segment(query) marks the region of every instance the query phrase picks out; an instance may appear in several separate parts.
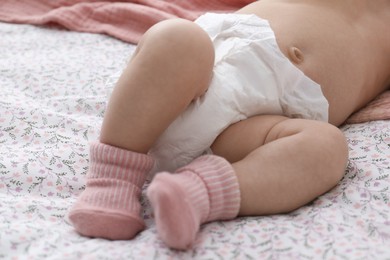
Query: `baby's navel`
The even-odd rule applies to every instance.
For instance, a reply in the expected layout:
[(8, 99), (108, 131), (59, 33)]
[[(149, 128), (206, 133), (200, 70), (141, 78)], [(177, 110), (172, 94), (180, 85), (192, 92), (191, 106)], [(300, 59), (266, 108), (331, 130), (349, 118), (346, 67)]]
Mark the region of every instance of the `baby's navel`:
[(299, 48), (295, 47), (290, 47), (288, 50), (288, 55), (290, 60), (294, 63), (299, 64), (303, 62), (304, 61), (304, 57), (302, 52)]

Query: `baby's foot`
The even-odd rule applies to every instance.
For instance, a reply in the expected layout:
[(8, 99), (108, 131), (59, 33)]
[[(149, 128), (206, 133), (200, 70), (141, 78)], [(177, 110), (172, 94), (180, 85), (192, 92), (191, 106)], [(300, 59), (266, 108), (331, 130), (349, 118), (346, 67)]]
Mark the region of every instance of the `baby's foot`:
[(175, 174), (165, 173), (157, 174), (146, 192), (153, 208), (158, 232), (162, 240), (171, 248), (184, 250), (192, 246), (194, 243), (201, 224), (215, 220), (231, 219), (237, 216), (240, 204), (240, 194), (237, 179), (233, 169), (229, 162), (218, 156), (206, 155), (195, 160), (187, 166), (180, 169)]
[(161, 173), (156, 175), (147, 191), (147, 195), (152, 205), (159, 235), (164, 242), (171, 248), (180, 249), (184, 250), (192, 246), (201, 225), (207, 218), (209, 211), (209, 200), (206, 188), (198, 176), (192, 173), (180, 174)]
[(77, 232), (84, 236), (95, 237), (110, 239), (131, 239), (140, 231), (144, 228), (144, 221), (140, 218), (141, 206), (139, 201), (142, 187), (145, 181), (147, 174), (153, 165), (153, 161), (148, 155), (136, 153), (100, 143), (93, 143), (90, 148), (90, 167), (87, 178), (86, 188), (73, 206), (69, 214), (69, 218)]

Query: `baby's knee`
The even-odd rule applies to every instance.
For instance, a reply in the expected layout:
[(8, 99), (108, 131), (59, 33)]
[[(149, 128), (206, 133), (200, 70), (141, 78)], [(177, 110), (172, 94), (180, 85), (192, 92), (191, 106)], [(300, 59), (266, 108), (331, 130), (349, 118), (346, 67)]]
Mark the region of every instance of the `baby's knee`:
[[(313, 166), (313, 174), (318, 174), (317, 179), (323, 183), (330, 187), (336, 185), (344, 175), (348, 159), (348, 145), (344, 133), (338, 128), (328, 123), (313, 120), (291, 119), (280, 122), (274, 128), (274, 133), (268, 136), (278, 137), (297, 135), (298, 144), (302, 147), (307, 148), (309, 152), (308, 156), (318, 162)], [(326, 169), (324, 172), (324, 166)]]
[(327, 145), (328, 148), (334, 152), (336, 152), (340, 155), (339, 157), (343, 160), (341, 161), (346, 161), (348, 158), (348, 147), (345, 135), (344, 134), (340, 129), (330, 124), (325, 124), (320, 128), (319, 137), (324, 140), (322, 142)]
[(167, 54), (171, 54), (182, 59), (189, 57), (196, 60), (199, 60), (204, 63), (208, 63), (210, 67), (214, 62), (214, 48), (210, 38), (204, 30), (196, 24), (190, 21), (182, 19), (170, 19), (161, 22), (153, 26), (145, 33), (140, 42), (139, 46), (142, 48), (142, 45), (147, 44), (152, 44), (155, 46), (161, 46), (165, 50)]
[(186, 82), (182, 87), (189, 88), (195, 91), (194, 98), (198, 97), (206, 91), (212, 78), (214, 62), (214, 48), (210, 38), (204, 30), (196, 24), (187, 20), (181, 19), (172, 19), (158, 23), (148, 30), (140, 41), (136, 54), (133, 58), (141, 56), (153, 61), (154, 64), (161, 64), (166, 70), (173, 71), (182, 78), (185, 78)]
[(344, 175), (348, 160), (349, 151), (347, 142), (344, 133), (338, 128), (332, 125), (328, 124), (322, 124), (312, 133), (316, 139), (322, 152), (323, 156), (322, 160), (326, 161), (329, 168), (329, 173), (327, 176), (323, 176), (330, 182), (336, 185)]

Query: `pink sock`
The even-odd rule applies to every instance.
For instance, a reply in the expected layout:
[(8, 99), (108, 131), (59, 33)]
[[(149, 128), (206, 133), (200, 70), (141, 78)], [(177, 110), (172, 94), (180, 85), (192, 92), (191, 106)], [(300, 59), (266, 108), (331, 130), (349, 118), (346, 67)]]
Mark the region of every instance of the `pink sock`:
[(87, 177), (86, 189), (83, 192), (69, 213), (69, 218), (77, 232), (85, 236), (112, 239), (131, 239), (140, 231), (144, 228), (144, 223), (140, 216), (141, 206), (139, 201), (142, 187), (145, 181), (147, 174), (153, 165), (153, 159), (147, 155), (141, 154), (97, 142), (90, 145), (90, 166)]
[(235, 218), (238, 214), (240, 203), (240, 193), (237, 178), (230, 163), (220, 157), (212, 155), (207, 155), (198, 158), (188, 165), (176, 171), (176, 174), (164, 173), (157, 174), (146, 192), (153, 208), (157, 229), (162, 240), (170, 247), (176, 249), (186, 249), (192, 246), (200, 227), (203, 223), (215, 220), (223, 220)]

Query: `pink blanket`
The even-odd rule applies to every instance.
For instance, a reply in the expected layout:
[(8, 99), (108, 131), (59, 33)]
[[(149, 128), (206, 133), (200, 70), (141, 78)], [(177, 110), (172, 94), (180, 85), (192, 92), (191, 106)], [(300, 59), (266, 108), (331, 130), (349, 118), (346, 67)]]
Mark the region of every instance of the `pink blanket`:
[(193, 20), (206, 11), (231, 11), (236, 10), (256, 0), (123, 0), (119, 1), (109, 0), (0, 0), (0, 20), (5, 22), (39, 24), (39, 25), (53, 23), (61, 25), (68, 29), (77, 31), (99, 33), (104, 33), (131, 43), (137, 43), (140, 37), (149, 27), (158, 22), (165, 19), (177, 17)]
[(352, 124), (355, 123), (361, 123), (369, 121), (380, 120), (385, 120), (390, 119), (390, 90), (389, 90), (387, 91), (386, 91), (380, 95), (374, 100), (368, 104), (368, 105), (351, 116), (348, 119), (346, 123)]
[[(118, 1), (110, 0), (0, 0), (0, 21), (19, 23), (39, 24), (38, 25), (54, 23), (63, 26), (68, 29), (77, 31), (99, 33), (104, 33), (131, 43), (137, 43), (142, 34), (152, 25), (162, 20), (177, 17), (193, 20), (203, 13), (209, 11), (219, 12), (220, 11), (234, 11), (256, 0), (122, 0)], [(387, 91), (367, 106), (350, 117), (346, 123), (358, 123), (375, 120), (390, 119), (390, 91)]]

